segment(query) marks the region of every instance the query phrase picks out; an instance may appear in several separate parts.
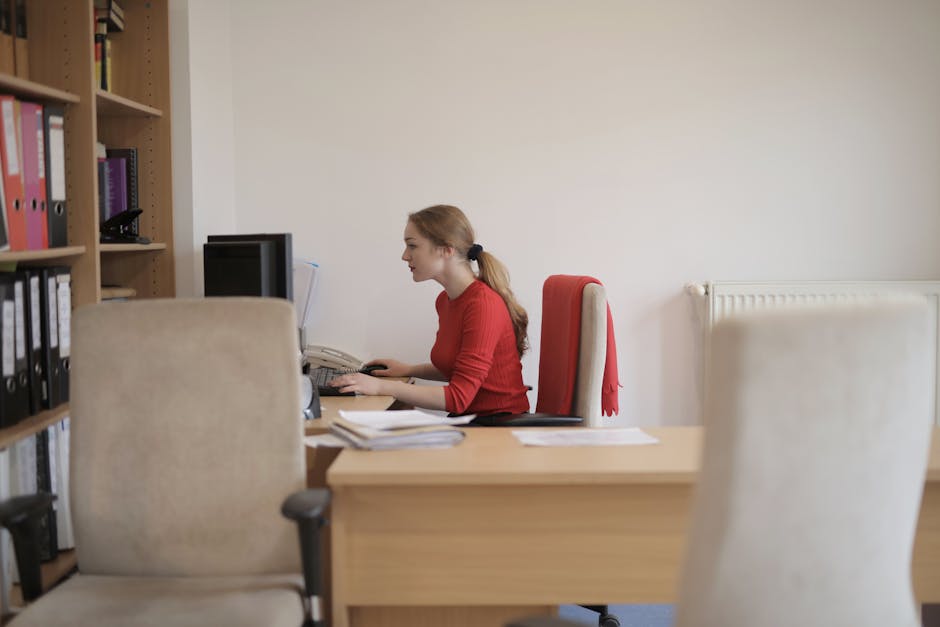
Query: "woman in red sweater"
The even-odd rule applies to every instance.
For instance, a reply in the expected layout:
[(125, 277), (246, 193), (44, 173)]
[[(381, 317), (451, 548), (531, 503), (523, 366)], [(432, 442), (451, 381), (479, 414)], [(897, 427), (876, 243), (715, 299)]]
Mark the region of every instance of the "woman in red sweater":
[[(502, 263), (476, 243), (472, 226), (461, 210), (452, 206), (438, 205), (410, 214), (404, 233), (405, 249), (401, 259), (408, 264), (414, 282), (435, 280), (444, 288), (435, 301), (440, 323), (436, 340), (430, 354), (431, 363), (409, 364), (390, 358), (375, 359), (366, 365), (383, 364), (388, 369), (372, 371), (374, 376), (351, 374), (336, 378), (330, 383), (345, 392), (352, 391), (368, 395), (388, 395), (405, 404), (457, 414), (517, 414), (530, 411), (527, 390), (523, 383), (520, 359), (527, 347), (527, 314), (516, 300), (509, 286), (508, 272)], [(447, 382), (442, 386), (421, 386), (386, 380), (380, 377), (412, 377)], [(471, 267), (475, 261), (479, 271), (476, 275)]]

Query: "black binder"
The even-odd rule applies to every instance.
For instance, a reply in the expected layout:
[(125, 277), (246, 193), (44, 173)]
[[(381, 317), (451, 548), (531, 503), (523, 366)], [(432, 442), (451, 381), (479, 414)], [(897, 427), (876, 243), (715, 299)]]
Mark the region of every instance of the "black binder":
[[(36, 433), (36, 464), (37, 492), (53, 493), (52, 484), (52, 476), (53, 468), (49, 443), (49, 430), (45, 429)], [(57, 524), (56, 515), (53, 505), (50, 505), (47, 511), (38, 519), (38, 534), (39, 556), (41, 561), (50, 561), (58, 556)]]
[(52, 267), (37, 269), (40, 279), (39, 299), (40, 307), (40, 323), (43, 379), (42, 384), (41, 403), (42, 409), (52, 409), (60, 404), (60, 373), (61, 367), (59, 351), (59, 333), (56, 270)]
[(14, 359), (16, 375), (16, 404), (20, 419), (30, 416), (29, 364), (28, 355), (29, 350), (28, 339), (28, 320), (26, 295), (27, 285), (25, 272), (9, 273), (14, 286), (14, 301), (15, 327), (14, 331), (15, 347)]
[(68, 246), (66, 183), (65, 176), (64, 108), (60, 105), (46, 104), (43, 109), (45, 153), (45, 170), (49, 248)]
[(28, 390), (22, 389), (20, 382), (20, 375), (25, 375), (25, 341), (22, 347), (22, 359), (18, 358), (17, 342), (16, 295), (16, 282), (12, 273), (2, 273), (0, 277), (0, 389), (0, 428), (12, 425), (28, 415)]
[(41, 327), (41, 306), (40, 302), (41, 282), (41, 275), (39, 270), (31, 269), (24, 272), (26, 284), (25, 294), (26, 298), (26, 331), (29, 378), (29, 411), (30, 415), (38, 413), (42, 410), (42, 390), (44, 377), (43, 350)]
[(55, 267), (51, 269), (55, 274), (57, 289), (59, 356), (59, 403), (69, 402), (70, 394), (70, 387), (69, 376), (70, 372), (71, 318), (71, 271), (69, 267)]

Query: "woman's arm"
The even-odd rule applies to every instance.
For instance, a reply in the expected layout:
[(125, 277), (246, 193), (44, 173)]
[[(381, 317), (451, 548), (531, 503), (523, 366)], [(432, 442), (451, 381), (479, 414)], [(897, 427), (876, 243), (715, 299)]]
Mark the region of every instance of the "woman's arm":
[(372, 376), (385, 377), (412, 377), (429, 380), (440, 381), (447, 381), (446, 377), (435, 367), (430, 363), (412, 365), (390, 358), (376, 358), (366, 363), (365, 366), (384, 365), (385, 369), (372, 371)]
[(376, 396), (391, 396), (402, 403), (433, 410), (445, 410), (445, 399), (443, 386), (414, 385), (399, 381), (391, 381), (359, 373), (355, 373), (338, 377), (330, 381), (329, 385), (339, 388), (341, 392), (355, 392), (361, 394)]
[(431, 363), (415, 365), (410, 376), (421, 379), (436, 381), (447, 381), (446, 376)]

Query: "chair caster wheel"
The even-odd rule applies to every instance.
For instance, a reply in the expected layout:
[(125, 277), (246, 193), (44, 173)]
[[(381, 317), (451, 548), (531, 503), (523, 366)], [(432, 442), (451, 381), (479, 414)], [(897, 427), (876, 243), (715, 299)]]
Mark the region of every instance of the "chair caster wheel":
[(620, 627), (621, 625), (620, 621), (616, 616), (609, 614), (604, 614), (599, 616), (599, 627)]

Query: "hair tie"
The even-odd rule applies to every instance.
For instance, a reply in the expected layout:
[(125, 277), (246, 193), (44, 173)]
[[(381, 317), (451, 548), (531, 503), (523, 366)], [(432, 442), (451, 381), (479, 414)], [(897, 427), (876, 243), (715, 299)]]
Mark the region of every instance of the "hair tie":
[(476, 261), (478, 258), (480, 253), (483, 252), (483, 247), (475, 242), (468, 250), (467, 255), (467, 259), (471, 261)]

